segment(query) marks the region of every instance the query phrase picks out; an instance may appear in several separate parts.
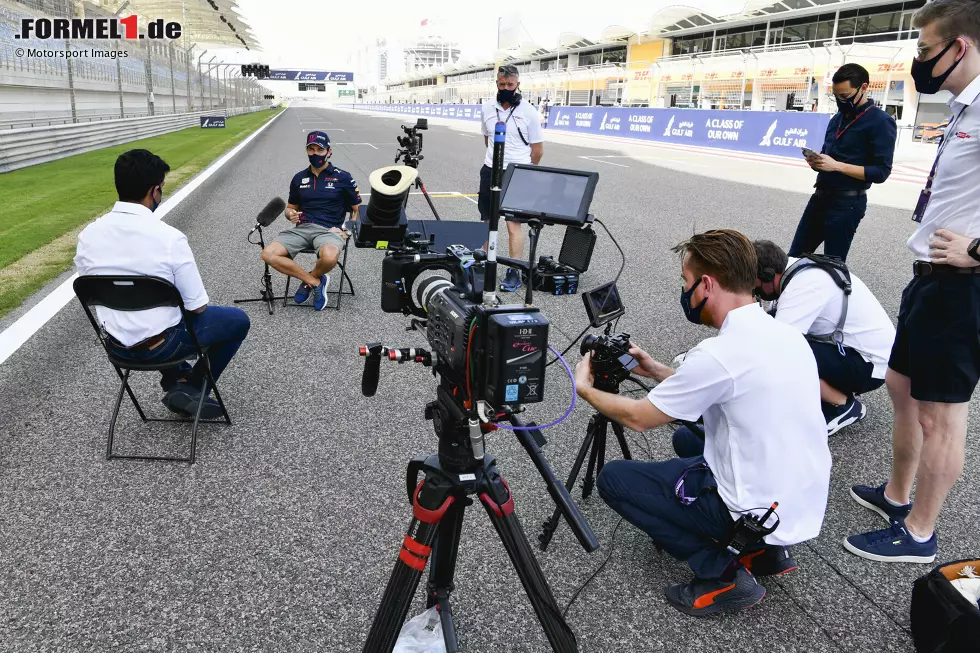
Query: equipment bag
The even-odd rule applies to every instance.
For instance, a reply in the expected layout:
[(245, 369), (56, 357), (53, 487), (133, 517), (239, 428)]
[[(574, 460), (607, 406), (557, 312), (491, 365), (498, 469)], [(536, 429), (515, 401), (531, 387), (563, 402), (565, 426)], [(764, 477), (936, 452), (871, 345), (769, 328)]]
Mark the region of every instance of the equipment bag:
[(971, 572), (980, 578), (980, 560), (960, 560), (938, 566), (914, 582), (910, 613), (911, 627), (915, 648), (920, 653), (957, 653), (980, 650), (980, 607), (966, 598), (950, 581), (971, 578)]

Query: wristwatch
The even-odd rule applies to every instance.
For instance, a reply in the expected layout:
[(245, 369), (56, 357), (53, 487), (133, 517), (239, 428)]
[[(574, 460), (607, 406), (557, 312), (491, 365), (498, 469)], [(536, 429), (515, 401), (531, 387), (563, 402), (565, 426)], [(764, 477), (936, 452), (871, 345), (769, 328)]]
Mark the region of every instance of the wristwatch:
[(970, 257), (979, 262), (980, 262), (980, 253), (978, 253), (978, 248), (980, 248), (980, 238), (975, 238), (970, 244), (967, 251)]

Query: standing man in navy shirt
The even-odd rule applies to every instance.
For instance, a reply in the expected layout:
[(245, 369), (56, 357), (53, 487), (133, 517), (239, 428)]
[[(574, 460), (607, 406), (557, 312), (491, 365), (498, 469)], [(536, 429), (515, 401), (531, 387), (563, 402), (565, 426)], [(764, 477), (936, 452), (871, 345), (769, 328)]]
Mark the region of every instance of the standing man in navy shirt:
[[(361, 200), (356, 182), (349, 173), (330, 164), (329, 159), (332, 153), (328, 135), (321, 131), (312, 131), (306, 137), (306, 153), (311, 165), (296, 174), (291, 180), (285, 216), (296, 226), (280, 233), (262, 252), (262, 260), (284, 274), (297, 278), (302, 284), (295, 294), (294, 300), (298, 305), (307, 302), (312, 294), (316, 310), (323, 310), (326, 305), (326, 292), (330, 281), (329, 273), (336, 265), (347, 234), (343, 228), (346, 213), (350, 210), (353, 220), (357, 220)], [(295, 262), (295, 255), (308, 248), (318, 254), (314, 269), (308, 272)]]
[(869, 98), (869, 72), (859, 64), (845, 64), (832, 76), (833, 90), (839, 111), (829, 122), (821, 154), (806, 157), (807, 162), (818, 174), (814, 193), (811, 197), (797, 228), (789, 253), (792, 258), (814, 252), (820, 244), (824, 243), (824, 254), (846, 260), (855, 232), (866, 211), (867, 201), (866, 192), (872, 183), (883, 183), (891, 172), (897, 129), (895, 121)]

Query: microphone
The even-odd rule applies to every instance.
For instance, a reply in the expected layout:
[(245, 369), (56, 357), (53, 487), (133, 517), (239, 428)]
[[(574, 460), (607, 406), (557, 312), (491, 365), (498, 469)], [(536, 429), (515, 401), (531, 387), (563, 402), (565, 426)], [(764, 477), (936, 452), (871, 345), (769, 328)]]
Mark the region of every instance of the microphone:
[(286, 202), (282, 198), (276, 197), (271, 200), (258, 214), (257, 221), (250, 234), (260, 227), (266, 227), (273, 223), (284, 210), (286, 206)]

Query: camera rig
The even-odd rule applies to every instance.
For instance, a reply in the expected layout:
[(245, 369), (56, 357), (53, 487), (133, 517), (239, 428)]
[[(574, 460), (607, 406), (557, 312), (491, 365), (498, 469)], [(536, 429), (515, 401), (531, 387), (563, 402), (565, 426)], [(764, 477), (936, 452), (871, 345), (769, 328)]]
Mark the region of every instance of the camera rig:
[[(418, 118), (416, 124), (410, 128), (402, 124), (401, 128), (405, 133), (404, 137), (399, 135), (396, 139), (401, 149), (397, 150), (394, 161), (397, 165), (400, 161), (405, 165), (417, 170), (422, 159), (423, 135), (418, 132), (428, 129), (427, 118)], [(422, 181), (421, 176), (417, 176), (415, 180), (415, 187), (420, 190), (436, 220), (441, 219)]]
[[(553, 650), (565, 653), (577, 652), (576, 640), (558, 607), (514, 510), (514, 499), (493, 458), (485, 452), (484, 436), (507, 422), (544, 480), (548, 491), (586, 551), (598, 549), (598, 540), (541, 453), (545, 440), (534, 424), (522, 424), (518, 417), (522, 404), (543, 401), (549, 320), (533, 305), (530, 282), (525, 305), (501, 306), (496, 295), (496, 243), (501, 200), (506, 125), (499, 121), (495, 127), (491, 189), (492, 208), (486, 254), (451, 245), (444, 253), (434, 252), (433, 239), (425, 240), (414, 233), (388, 252), (382, 264), (382, 310), (412, 315), (412, 329), (425, 328), (429, 349), (388, 347), (376, 341), (360, 348), (359, 354), (366, 358), (361, 393), (371, 397), (377, 390), (382, 357), (398, 363), (415, 363), (431, 368), (438, 381), (436, 398), (425, 406), (425, 417), (432, 422), (438, 441), (438, 453), (414, 458), (407, 467), (406, 488), (414, 511), (395, 568), (389, 580), (363, 650), (367, 653), (388, 653), (393, 649), (424, 570), (428, 565), (427, 607), (438, 605), (447, 652), (454, 653), (457, 648), (450, 598), (465, 509), (478, 497), (506, 549)], [(527, 262), (501, 258), (500, 263), (527, 270), (531, 276), (538, 235), (549, 216), (539, 211), (531, 222), (531, 256)], [(398, 139), (408, 153), (415, 147), (414, 134)], [(423, 272), (448, 272), (450, 279), (436, 276), (421, 278)], [(416, 154), (422, 147), (418, 135)]]

